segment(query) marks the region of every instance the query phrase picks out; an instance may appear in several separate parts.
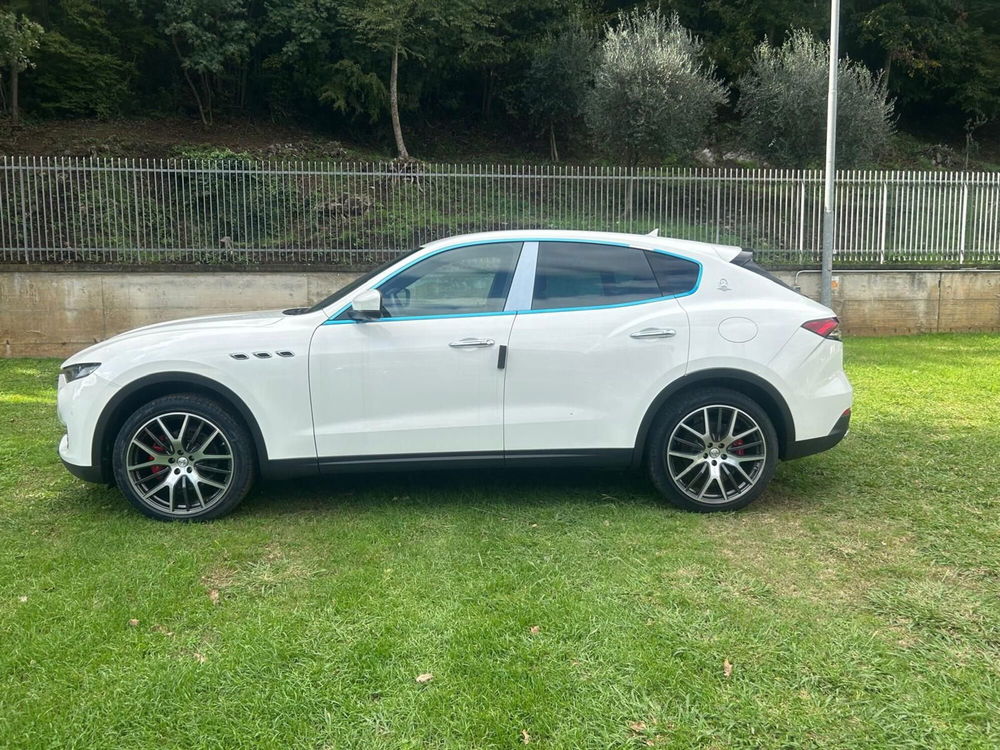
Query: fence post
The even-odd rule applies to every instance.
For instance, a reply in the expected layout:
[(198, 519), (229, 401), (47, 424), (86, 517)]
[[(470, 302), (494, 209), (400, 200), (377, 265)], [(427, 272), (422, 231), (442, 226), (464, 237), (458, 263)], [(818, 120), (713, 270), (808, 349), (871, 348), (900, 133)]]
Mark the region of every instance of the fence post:
[(18, 175), (20, 186), (22, 229), (22, 243), (24, 254), (24, 259), (26, 264), (30, 263), (29, 239), (28, 216), (26, 202), (26, 193), (27, 169), (26, 158), (23, 157), (18, 160), (19, 164)]
[(799, 223), (798, 243), (799, 251), (799, 264), (804, 263), (805, 247), (805, 218), (806, 190), (805, 173), (799, 169)]
[(881, 212), (879, 236), (879, 264), (885, 264), (887, 220), (888, 186), (887, 179), (883, 176), (881, 183), (882, 188), (881, 193)]
[(968, 200), (969, 194), (967, 176), (963, 172), (962, 179), (962, 202), (960, 215), (959, 236), (958, 248), (959, 250), (959, 263), (963, 265), (964, 261), (966, 242), (966, 228), (968, 208)]

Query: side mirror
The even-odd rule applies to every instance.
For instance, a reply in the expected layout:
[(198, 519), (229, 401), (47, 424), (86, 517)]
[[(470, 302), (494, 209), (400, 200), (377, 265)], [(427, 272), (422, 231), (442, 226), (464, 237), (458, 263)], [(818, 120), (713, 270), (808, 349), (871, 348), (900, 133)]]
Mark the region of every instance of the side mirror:
[(352, 300), (351, 307), (350, 317), (355, 320), (362, 321), (378, 319), (382, 316), (382, 297), (380, 291), (376, 289), (372, 289), (361, 293)]

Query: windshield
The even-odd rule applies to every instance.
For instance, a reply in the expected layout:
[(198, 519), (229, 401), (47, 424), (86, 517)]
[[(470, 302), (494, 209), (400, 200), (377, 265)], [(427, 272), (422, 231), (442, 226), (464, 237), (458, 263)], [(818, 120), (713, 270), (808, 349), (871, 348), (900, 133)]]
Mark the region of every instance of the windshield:
[(316, 312), (328, 306), (337, 299), (349, 294), (364, 285), (373, 278), (401, 260), (417, 252), (423, 248), (416, 248), (392, 259), (384, 263), (373, 270), (361, 276), (318, 302), (304, 311), (309, 313)]

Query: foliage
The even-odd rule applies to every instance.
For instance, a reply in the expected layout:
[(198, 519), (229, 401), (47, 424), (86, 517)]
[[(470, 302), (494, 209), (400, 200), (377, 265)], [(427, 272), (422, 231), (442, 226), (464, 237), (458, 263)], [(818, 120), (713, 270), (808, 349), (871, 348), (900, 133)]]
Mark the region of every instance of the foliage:
[(691, 514), (665, 507), (639, 473), (575, 471), (371, 474), (260, 485), (234, 516), (209, 524), (159, 524), (138, 516), (112, 488), (84, 484), (66, 473), (52, 449), (60, 434), (53, 386), (60, 360), (0, 359), (0, 510), (5, 538), (0, 550), (0, 695), (2, 736), (9, 747), (216, 748), (220, 747), (495, 748), (528, 748), (897, 748), (901, 747), (996, 748), (1000, 734), (996, 721), (1000, 477), (970, 445), (993, 446), (1000, 414), (1000, 338), (995, 334), (847, 339), (844, 361), (857, 393), (851, 434), (831, 452), (781, 464), (771, 488), (756, 504), (739, 513)]
[(713, 64), (703, 58), (701, 41), (681, 25), (677, 14), (668, 19), (658, 10), (620, 14), (617, 27), (608, 27), (599, 52), (593, 91), (586, 104), (586, 117), (598, 147), (633, 166), (643, 159), (660, 159), (679, 156), (693, 149), (705, 135), (718, 109), (727, 99), (725, 86), (715, 77)]
[(582, 118), (585, 101), (591, 88), (595, 62), (596, 37), (577, 19), (558, 33), (548, 35), (537, 47), (525, 76), (524, 89), (524, 100), (529, 114), (550, 133), (550, 147), (553, 160), (558, 161), (556, 142), (556, 129), (565, 134)]
[(197, 104), (202, 121), (209, 125), (213, 119), (213, 105), (218, 79), (237, 66), (246, 63), (255, 35), (247, 19), (246, 0), (163, 0), (161, 9), (156, 17), (159, 28), (169, 40), (174, 49)]
[[(193, 113), (208, 124), (217, 116), (286, 120), (384, 144), (389, 139), (392, 59), (397, 57), (397, 123), (401, 131), (447, 121), (460, 130), (537, 134), (540, 119), (553, 124), (561, 140), (570, 134), (561, 116), (540, 115), (541, 96), (527, 106), (526, 93), (546, 80), (543, 72), (560, 54), (549, 45), (575, 23), (594, 35), (617, 10), (634, 16), (649, 0), (608, 3), (585, 0), (313, 0), (0, 0), (5, 13), (40, 24), (46, 32), (21, 75), (23, 109), (35, 115), (64, 117)], [(885, 69), (884, 83), (904, 125), (913, 123), (952, 143), (965, 134), (988, 141), (1000, 115), (1000, 30), (996, 0), (842, 0), (842, 50), (871, 69)], [(684, 26), (705, 43), (703, 56), (716, 62), (722, 78), (733, 83), (751, 70), (755, 47), (765, 38), (781, 42), (793, 28), (803, 28), (824, 39), (828, 29), (828, 4), (788, 0), (662, 0), (667, 13), (675, 10)], [(7, 62), (0, 62), (0, 98), (11, 83)], [(557, 86), (551, 90), (559, 101), (577, 96)], [(586, 81), (565, 79), (566, 89), (580, 89)], [(568, 69), (574, 76), (584, 71), (567, 60)]]
[(0, 63), (9, 70), (14, 70), (22, 72), (32, 65), (32, 54), (39, 46), (44, 31), (41, 25), (20, 14), (9, 11), (3, 9), (0, 13)]
[[(737, 108), (742, 116), (741, 131), (748, 146), (772, 162), (782, 166), (815, 166), (822, 163), (825, 149), (826, 97), (829, 73), (829, 47), (804, 30), (796, 30), (781, 47), (773, 47), (765, 40), (755, 52), (752, 70), (740, 80), (741, 94)], [(838, 69), (837, 153), (839, 167), (859, 166), (872, 162), (886, 146), (893, 130), (893, 103), (889, 101), (884, 78), (873, 74), (861, 64), (841, 58)]]

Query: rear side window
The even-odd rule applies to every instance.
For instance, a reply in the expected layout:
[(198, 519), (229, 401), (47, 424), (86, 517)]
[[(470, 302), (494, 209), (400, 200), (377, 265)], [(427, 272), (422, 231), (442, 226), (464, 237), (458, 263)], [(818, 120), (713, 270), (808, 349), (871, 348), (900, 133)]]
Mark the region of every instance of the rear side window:
[(700, 268), (698, 264), (692, 261), (672, 255), (653, 251), (645, 251), (646, 257), (652, 269), (662, 295), (666, 296), (686, 294), (694, 290), (698, 280)]
[(663, 295), (642, 250), (621, 246), (568, 242), (539, 242), (532, 310), (605, 306), (658, 298)]

